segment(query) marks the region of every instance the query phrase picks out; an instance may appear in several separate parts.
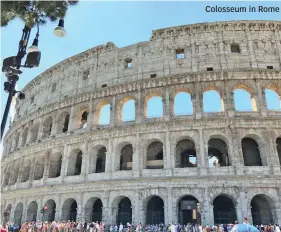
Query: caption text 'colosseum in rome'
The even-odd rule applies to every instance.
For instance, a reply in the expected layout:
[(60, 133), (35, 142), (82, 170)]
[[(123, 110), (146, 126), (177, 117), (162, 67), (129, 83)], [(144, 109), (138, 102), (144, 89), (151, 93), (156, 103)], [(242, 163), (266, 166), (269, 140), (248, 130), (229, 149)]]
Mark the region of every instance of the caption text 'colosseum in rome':
[[(178, 222), (183, 223), (193, 221), (211, 224), (237, 220), (242, 221), (243, 217), (248, 217), (251, 223), (281, 223), (281, 110), (268, 110), (265, 90), (271, 90), (281, 99), (281, 21), (232, 21), (230, 22), (205, 23), (155, 30), (149, 40), (118, 49), (112, 42), (93, 48), (63, 61), (38, 76), (23, 89), (27, 99), (17, 102), (16, 115), (4, 139), (5, 146), (2, 159), (2, 197), (1, 214), (2, 220), (13, 220), (18, 223), (36, 218), (41, 219), (40, 207), (46, 205), (49, 211), (44, 215), (44, 220), (102, 220), (106, 223), (126, 222), (150, 224)], [(185, 115), (175, 115), (174, 108), (177, 94), (186, 92), (191, 98), (192, 113)], [(221, 112), (205, 112), (203, 108), (204, 95), (209, 91), (216, 91), (220, 98)], [(238, 88), (248, 92), (252, 107), (250, 111), (240, 111), (235, 108), (234, 93)], [(154, 97), (162, 98), (163, 116), (154, 118), (148, 117), (147, 104)], [(134, 101), (135, 119), (123, 121), (123, 109), (128, 101)], [(110, 118), (107, 125), (101, 124), (99, 119), (104, 106), (109, 106)]]

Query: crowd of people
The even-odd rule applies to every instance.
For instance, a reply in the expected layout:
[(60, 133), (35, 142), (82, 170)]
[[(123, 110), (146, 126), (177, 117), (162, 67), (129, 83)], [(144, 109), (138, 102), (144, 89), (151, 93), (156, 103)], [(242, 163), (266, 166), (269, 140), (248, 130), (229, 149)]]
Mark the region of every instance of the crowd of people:
[(51, 222), (43, 222), (39, 221), (35, 222), (26, 222), (19, 226), (12, 222), (8, 222), (3, 226), (1, 226), (1, 232), (248, 232), (281, 232), (280, 228), (277, 224), (271, 225), (260, 225), (252, 226), (255, 231), (247, 226), (251, 224), (249, 224), (247, 218), (244, 218), (244, 221), (242, 225), (246, 225), (246, 230), (241, 229), (237, 221), (233, 224), (208, 225), (203, 225), (192, 223), (186, 225), (182, 225), (178, 223), (173, 223), (166, 225), (162, 223), (155, 225), (144, 225), (140, 222), (136, 225), (131, 225), (130, 223), (124, 224), (120, 223), (119, 225), (115, 224), (106, 225), (102, 222), (79, 222), (70, 221), (58, 222), (55, 221)]

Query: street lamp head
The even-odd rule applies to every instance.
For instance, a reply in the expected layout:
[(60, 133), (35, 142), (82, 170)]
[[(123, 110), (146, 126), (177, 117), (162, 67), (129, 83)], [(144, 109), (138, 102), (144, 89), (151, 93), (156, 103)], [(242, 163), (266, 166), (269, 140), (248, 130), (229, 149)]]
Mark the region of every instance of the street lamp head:
[(61, 19), (60, 18), (58, 26), (54, 29), (54, 34), (58, 37), (64, 37), (66, 34), (66, 32), (64, 28), (64, 21), (65, 20)]
[(39, 52), (38, 44), (39, 40), (38, 39), (39, 35), (39, 31), (38, 31), (34, 40), (32, 44), (28, 49), (28, 53), (33, 52)]

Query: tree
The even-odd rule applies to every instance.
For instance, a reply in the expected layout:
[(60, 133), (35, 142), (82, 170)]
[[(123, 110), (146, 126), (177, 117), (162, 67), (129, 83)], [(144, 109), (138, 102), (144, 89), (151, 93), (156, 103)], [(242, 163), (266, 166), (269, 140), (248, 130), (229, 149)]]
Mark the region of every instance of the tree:
[(54, 21), (64, 17), (67, 11), (69, 6), (76, 5), (79, 1), (70, 1), (66, 0), (62, 1), (41, 1), (38, 0), (34, 1), (1, 1), (1, 26), (6, 26), (11, 21), (16, 18), (19, 18), (24, 21), (27, 26), (31, 28), (37, 23), (42, 24), (46, 24), (47, 20)]

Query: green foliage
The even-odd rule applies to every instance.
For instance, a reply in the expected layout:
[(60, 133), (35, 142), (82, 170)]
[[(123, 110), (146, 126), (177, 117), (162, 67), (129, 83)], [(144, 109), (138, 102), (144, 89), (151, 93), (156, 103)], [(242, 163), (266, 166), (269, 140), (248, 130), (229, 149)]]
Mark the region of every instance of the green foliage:
[(41, 1), (38, 0), (34, 1), (1, 1), (1, 26), (6, 26), (11, 21), (16, 18), (19, 18), (25, 22), (29, 27), (33, 27), (37, 22), (40, 24), (44, 24), (48, 21), (46, 20), (55, 21), (60, 18), (64, 18), (65, 15), (69, 6), (76, 5), (79, 1), (66, 1), (68, 0), (60, 1)]

